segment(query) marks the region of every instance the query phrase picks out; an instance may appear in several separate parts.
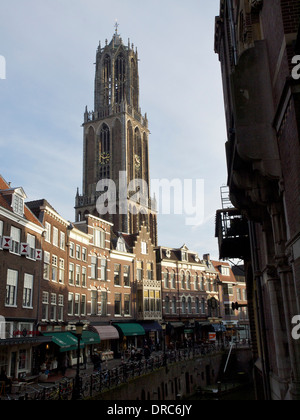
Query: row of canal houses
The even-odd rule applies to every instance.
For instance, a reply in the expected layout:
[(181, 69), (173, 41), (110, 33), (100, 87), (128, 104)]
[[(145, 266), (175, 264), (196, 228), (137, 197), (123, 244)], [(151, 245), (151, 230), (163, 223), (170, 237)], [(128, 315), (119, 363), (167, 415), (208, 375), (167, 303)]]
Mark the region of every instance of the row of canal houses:
[(81, 341), (81, 361), (89, 361), (96, 350), (103, 360), (127, 355), (132, 346), (141, 348), (146, 344), (161, 350), (164, 339), (168, 346), (177, 346), (188, 340), (193, 342), (208, 339), (210, 331), (215, 331), (218, 338), (228, 335), (233, 326), (242, 338), (247, 338), (248, 318), (245, 307), (234, 313), (231, 308), (231, 302), (246, 303), (245, 284), (242, 276), (238, 282), (228, 263), (211, 261), (208, 254), (201, 258), (185, 246), (175, 249), (154, 246), (145, 225), (141, 225), (139, 231), (133, 235), (115, 232), (113, 224), (92, 215), (87, 215), (83, 221), (72, 223), (64, 219), (46, 200), (29, 201), (22, 187), (13, 187), (0, 176), (0, 367), (9, 377), (20, 379), (39, 373), (43, 365), (53, 372), (67, 363), (71, 366), (77, 362), (77, 339), (73, 334), (76, 322), (80, 319), (85, 325)]

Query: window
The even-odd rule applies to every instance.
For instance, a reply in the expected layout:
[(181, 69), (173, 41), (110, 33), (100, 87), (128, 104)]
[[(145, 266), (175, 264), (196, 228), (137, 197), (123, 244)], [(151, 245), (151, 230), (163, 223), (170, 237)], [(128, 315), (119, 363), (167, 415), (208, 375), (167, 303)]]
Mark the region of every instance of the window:
[(74, 296), (73, 293), (68, 293), (68, 315), (73, 315), (74, 300)]
[(130, 285), (130, 266), (124, 266), (123, 271), (123, 278), (124, 286), (125, 286), (129, 287)]
[(75, 252), (75, 247), (74, 243), (70, 242), (70, 244), (69, 253), (70, 257), (74, 258)]
[(74, 307), (74, 315), (75, 315), (79, 316), (80, 306), (80, 294), (75, 294)]
[(150, 290), (149, 292), (150, 302), (150, 311), (155, 311), (155, 292), (154, 290)]
[(106, 272), (107, 274), (106, 268), (107, 270), (107, 262), (105, 258), (102, 258), (101, 261), (101, 280), (106, 281), (107, 279)]
[(8, 269), (7, 274), (6, 293), (6, 297), (5, 302), (6, 306), (16, 306), (17, 296), (18, 273), (17, 271)]
[(58, 295), (58, 321), (63, 321), (64, 317), (64, 296), (62, 295)]
[(124, 314), (127, 315), (131, 315), (130, 304), (131, 300), (130, 302), (130, 296), (129, 294), (125, 294), (124, 297)]
[(187, 252), (183, 251), (181, 253), (182, 261), (187, 261)]
[(137, 261), (137, 280), (140, 281), (143, 279), (143, 263), (141, 261)]
[(93, 279), (97, 279), (98, 275), (97, 277), (97, 258), (96, 256), (92, 256), (91, 259), (91, 278)]
[(56, 255), (52, 255), (52, 278), (51, 276), (52, 281), (57, 282), (58, 276), (58, 259)]
[(175, 314), (176, 314), (177, 310), (176, 305), (176, 299), (175, 295), (172, 299), (172, 313)]
[(169, 274), (170, 273), (166, 272), (164, 274), (164, 286), (165, 288), (169, 288)]
[(166, 295), (165, 302), (165, 313), (168, 314), (170, 313), (170, 298), (167, 296)]
[(175, 289), (176, 288), (175, 273), (176, 272), (171, 272), (171, 288)]
[(63, 250), (65, 250), (65, 234), (64, 232), (60, 232), (60, 248)]
[(49, 293), (47, 292), (43, 292), (42, 295), (42, 319), (44, 320), (48, 320), (49, 301)]
[(50, 243), (51, 241), (51, 225), (47, 222), (45, 222), (46, 233), (45, 240), (45, 241)]
[(86, 287), (87, 286), (86, 279), (86, 275), (87, 271), (86, 267), (82, 267), (82, 287)]
[(87, 260), (87, 249), (83, 247), (82, 250), (82, 259), (85, 263)]
[(33, 275), (27, 274), (25, 274), (24, 277), (23, 299), (23, 307), (26, 308), (32, 308), (33, 288)]
[(146, 253), (147, 255), (147, 243), (143, 241), (142, 243), (141, 241), (141, 253), (145, 255)]
[(161, 311), (161, 300), (160, 291), (155, 291), (155, 301), (156, 311), (159, 312)]
[(56, 321), (57, 300), (57, 295), (55, 293), (51, 293), (51, 297), (50, 314), (50, 320)]
[(97, 315), (98, 311), (97, 312), (98, 299), (98, 295), (97, 291), (93, 291), (95, 290), (91, 291), (91, 315)]
[(64, 259), (60, 258), (59, 261), (59, 283), (63, 284), (64, 282)]
[(197, 273), (196, 273), (194, 277), (194, 290), (199, 290), (199, 277)]
[(31, 259), (35, 259), (35, 252), (36, 244), (36, 240), (35, 236), (31, 235), (32, 234), (27, 234), (27, 242), (29, 245), (29, 253), (28, 257)]
[(81, 268), (79, 265), (76, 265), (76, 286), (80, 286)]
[(105, 232), (102, 230), (96, 229), (95, 228), (93, 233), (94, 235), (94, 245), (101, 248), (105, 248)]
[(81, 310), (80, 308), (81, 315), (86, 315), (86, 295), (81, 295)]
[(230, 276), (230, 271), (229, 267), (221, 266), (221, 274), (225, 276)]
[(200, 312), (200, 302), (198, 297), (196, 297), (195, 304), (195, 310), (198, 315)]
[(144, 292), (144, 311), (149, 311), (150, 307), (149, 309), (149, 292), (150, 291), (146, 290)]
[(12, 204), (13, 210), (13, 212), (21, 216), (23, 216), (24, 212), (24, 200), (22, 197), (15, 193), (13, 196)]
[(200, 287), (201, 291), (204, 291), (205, 289), (205, 281), (203, 276), (202, 275), (200, 283)]
[(115, 297), (114, 308), (115, 315), (121, 315), (121, 294), (119, 293), (115, 293)]
[(13, 226), (11, 226), (11, 235), (10, 235), (12, 239), (12, 248), (11, 252), (17, 254), (21, 253), (20, 252), (21, 233), (21, 230)]
[(201, 313), (204, 314), (205, 314), (206, 310), (205, 309), (206, 303), (205, 305), (205, 300), (203, 297), (201, 300)]
[(153, 278), (153, 268), (152, 263), (147, 263), (147, 278), (148, 280), (152, 280)]
[(81, 258), (81, 249), (80, 245), (76, 245), (76, 259), (80, 260)]
[(114, 285), (120, 286), (120, 271), (121, 267), (120, 264), (114, 264)]
[(189, 297), (187, 302), (188, 308), (188, 313), (191, 314), (192, 312), (192, 302), (191, 297)]
[(58, 247), (58, 229), (55, 227), (53, 227), (53, 245), (57, 247)]
[(191, 288), (191, 277), (189, 271), (186, 276), (186, 285), (188, 290), (192, 289)]
[(43, 277), (45, 280), (49, 280), (50, 276), (50, 253), (46, 251), (44, 251), (44, 266)]
[(184, 289), (185, 289), (185, 277), (184, 272), (181, 272), (180, 274), (181, 288)]
[(75, 264), (71, 263), (69, 265), (69, 283), (70, 285), (74, 285), (74, 265)]
[(186, 311), (186, 298), (184, 297), (182, 297), (182, 313), (184, 313), (185, 315)]
[(20, 349), (19, 352), (18, 361), (19, 359), (18, 366), (18, 371), (23, 370), (23, 371), (27, 369), (27, 362), (29, 357), (28, 352), (26, 349)]
[(101, 294), (101, 314), (102, 316), (106, 316), (107, 314), (107, 293), (106, 291), (102, 291)]

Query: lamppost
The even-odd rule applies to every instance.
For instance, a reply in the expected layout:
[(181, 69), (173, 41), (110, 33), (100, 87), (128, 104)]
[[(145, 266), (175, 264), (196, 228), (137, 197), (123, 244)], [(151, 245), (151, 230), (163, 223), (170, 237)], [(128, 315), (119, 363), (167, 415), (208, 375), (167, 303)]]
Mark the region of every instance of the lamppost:
[(76, 334), (78, 342), (77, 353), (77, 366), (76, 373), (73, 390), (72, 399), (73, 400), (79, 400), (81, 396), (81, 392), (80, 375), (79, 376), (80, 368), (80, 343), (82, 335), (84, 324), (80, 321), (79, 321), (75, 324), (76, 330)]
[(163, 366), (166, 366), (167, 363), (166, 358), (166, 323), (164, 322), (162, 322), (161, 325), (163, 333)]

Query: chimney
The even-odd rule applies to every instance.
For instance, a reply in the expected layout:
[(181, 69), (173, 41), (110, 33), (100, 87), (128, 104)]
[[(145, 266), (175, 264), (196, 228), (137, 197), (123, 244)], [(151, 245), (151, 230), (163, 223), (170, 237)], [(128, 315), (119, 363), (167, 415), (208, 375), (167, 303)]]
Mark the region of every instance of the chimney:
[(210, 261), (210, 254), (204, 254), (203, 256), (203, 260), (206, 261)]

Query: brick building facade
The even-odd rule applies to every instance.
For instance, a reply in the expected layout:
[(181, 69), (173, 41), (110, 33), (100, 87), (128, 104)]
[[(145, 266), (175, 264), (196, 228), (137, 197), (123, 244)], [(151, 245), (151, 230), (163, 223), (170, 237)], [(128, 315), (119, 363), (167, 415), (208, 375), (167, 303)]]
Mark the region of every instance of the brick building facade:
[(300, 221), (300, 153), (299, 142), (300, 112), (299, 79), (292, 77), (293, 58), (299, 51), (300, 4), (298, 0), (281, 0), (249, 1), (243, 0), (227, 1), (221, 0), (220, 5), (220, 15), (216, 18), (215, 49), (221, 62), (227, 131), (226, 149), (230, 198), (235, 208), (230, 210), (221, 209), (217, 214), (217, 234), (219, 238), (221, 258), (243, 258), (245, 262), (253, 352), (255, 361), (255, 377), (258, 397), (264, 399), (300, 399), (300, 342), (292, 337), (292, 320), (300, 311), (300, 262), (299, 243)]

